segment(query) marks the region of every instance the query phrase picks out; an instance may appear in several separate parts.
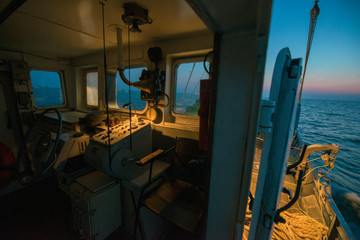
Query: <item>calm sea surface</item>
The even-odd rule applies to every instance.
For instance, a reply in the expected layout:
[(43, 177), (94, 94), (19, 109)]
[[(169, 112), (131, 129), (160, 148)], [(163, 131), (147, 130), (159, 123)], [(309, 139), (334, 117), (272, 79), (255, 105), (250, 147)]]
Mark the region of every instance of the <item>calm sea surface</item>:
[[(360, 239), (360, 102), (321, 100), (315, 100), (303, 99), (298, 131), (302, 138), (303, 142), (309, 145), (314, 144), (335, 144), (340, 145), (340, 150), (336, 157), (335, 166), (330, 172), (326, 174), (326, 178), (330, 179), (334, 199), (357, 239)], [(323, 165), (322, 160), (314, 161), (315, 166)], [(308, 158), (311, 160), (312, 156)]]

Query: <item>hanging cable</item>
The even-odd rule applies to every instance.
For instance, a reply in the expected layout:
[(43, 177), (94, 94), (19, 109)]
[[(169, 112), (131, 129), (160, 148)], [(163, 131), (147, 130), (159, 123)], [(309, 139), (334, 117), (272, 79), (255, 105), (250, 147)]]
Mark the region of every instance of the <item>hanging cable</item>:
[(307, 46), (305, 62), (303, 74), (302, 78), (300, 91), (299, 96), (299, 104), (301, 101), (301, 99), (303, 87), (308, 60), (312, 43), (314, 35), (317, 20), (318, 14), (319, 16), (320, 10), (318, 4), (319, 0), (315, 0), (315, 3), (310, 13), (310, 22), (309, 29)]
[[(131, 80), (131, 76), (130, 71), (131, 73), (130, 67), (131, 69), (130, 58), (130, 25), (128, 25), (128, 59), (129, 81)], [(129, 120), (130, 134), (129, 138), (130, 144), (130, 151), (132, 151), (132, 131), (131, 110), (131, 106), (129, 106)], [(131, 87), (132, 86), (128, 85), (129, 89), (129, 104), (131, 104)]]
[(109, 168), (112, 173), (112, 160), (110, 144), (111, 139), (110, 136), (110, 125), (109, 112), (108, 93), (108, 88), (107, 69), (106, 55), (105, 42), (105, 36), (104, 9), (104, 4), (103, 2), (99, 2), (102, 6), (102, 20), (103, 40), (103, 61), (104, 65), (105, 85), (105, 96), (106, 108), (106, 112), (107, 118), (106, 116), (107, 126), (107, 135), (108, 139), (107, 143), (109, 160)]

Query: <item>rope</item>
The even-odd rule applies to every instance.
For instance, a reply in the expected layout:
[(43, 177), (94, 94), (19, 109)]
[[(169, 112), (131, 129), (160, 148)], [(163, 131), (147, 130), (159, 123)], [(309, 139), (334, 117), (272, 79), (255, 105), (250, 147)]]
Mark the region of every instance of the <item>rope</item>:
[(312, 170), (308, 172), (303, 178), (304, 179), (312, 172), (316, 169), (323, 167), (326, 167), (324, 166), (317, 166), (317, 167), (310, 169)]
[(308, 163), (316, 160), (321, 159), (321, 157), (318, 157), (311, 160), (308, 160)]
[[(328, 227), (314, 219), (308, 216), (305, 212), (301, 212), (291, 213), (288, 211), (284, 211), (279, 214), (287, 221), (284, 223), (278, 223), (274, 224), (274, 228), (273, 233), (271, 239), (276, 240), (296, 240), (300, 239), (315, 240), (325, 240), (327, 236)], [(246, 214), (244, 229), (249, 231), (252, 214), (251, 210), (247, 209)], [(244, 239), (248, 239), (245, 233), (243, 233)]]
[(321, 223), (307, 216), (302, 213), (291, 213), (286, 211), (280, 214), (286, 221), (286, 223), (279, 223), (275, 224), (274, 231), (277, 234), (281, 236), (285, 236), (288, 238), (277, 238), (274, 234), (272, 239), (317, 239), (321, 240), (326, 238), (328, 230), (328, 227)]
[(301, 99), (304, 81), (307, 67), (308, 60), (310, 52), (313, 39), (316, 25), (318, 14), (319, 16), (320, 10), (318, 4), (318, 0), (315, 0), (315, 4), (312, 9), (310, 13), (310, 22), (309, 29), (307, 46), (305, 62), (303, 74), (302, 78), (300, 91), (299, 96), (299, 104), (301, 101)]
[[(301, 207), (299, 203), (299, 200), (297, 203), (298, 208), (300, 211), (301, 212), (305, 215), (312, 219)], [(314, 224), (314, 222), (312, 221), (313, 226)]]

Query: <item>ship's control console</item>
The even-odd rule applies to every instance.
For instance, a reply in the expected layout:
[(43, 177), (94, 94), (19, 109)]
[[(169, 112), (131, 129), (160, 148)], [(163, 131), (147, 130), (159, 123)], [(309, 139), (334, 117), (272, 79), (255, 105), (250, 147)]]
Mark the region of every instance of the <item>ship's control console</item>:
[[(147, 168), (136, 166), (136, 160), (140, 159), (145, 156), (146, 156), (152, 152), (151, 126), (150, 121), (142, 120), (137, 122), (132, 123), (130, 128), (130, 122), (128, 121), (123, 124), (117, 125), (109, 129), (109, 137), (107, 129), (93, 136), (92, 137), (85, 151), (85, 159), (90, 165), (95, 167), (114, 177), (122, 179), (130, 179), (142, 173)], [(131, 141), (130, 138), (130, 132), (131, 134)]]

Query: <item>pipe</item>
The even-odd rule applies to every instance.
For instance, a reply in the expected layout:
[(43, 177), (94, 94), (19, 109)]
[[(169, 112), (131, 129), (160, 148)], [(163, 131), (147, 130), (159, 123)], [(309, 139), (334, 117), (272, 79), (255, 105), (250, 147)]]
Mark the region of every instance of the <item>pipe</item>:
[(140, 81), (134, 82), (129, 81), (125, 76), (124, 73), (124, 69), (119, 69), (119, 73), (120, 77), (125, 84), (132, 86), (148, 93), (151, 93), (150, 87), (152, 83), (152, 79), (148, 79)]
[(119, 75), (123, 82), (128, 85), (131, 86), (135, 87), (139, 89), (148, 93), (151, 93), (151, 90), (150, 90), (152, 82), (151, 79), (144, 80), (142, 81), (132, 82), (127, 79), (124, 74), (124, 63), (123, 58), (122, 39), (122, 29), (120, 28), (116, 28), (117, 32), (117, 43), (118, 63), (118, 67)]
[[(122, 41), (122, 29), (120, 28), (116, 28), (117, 34), (117, 45), (118, 63), (118, 69), (120, 77), (124, 83), (130, 86), (134, 86), (134, 83), (130, 81), (125, 77), (124, 72), (125, 69), (124, 68), (123, 54)], [(143, 90), (142, 88), (141, 90)]]
[(121, 70), (119, 67), (118, 71), (119, 69), (119, 73), (120, 77), (125, 84), (132, 86), (135, 84), (131, 82), (125, 77), (124, 73), (124, 69), (122, 68)]

